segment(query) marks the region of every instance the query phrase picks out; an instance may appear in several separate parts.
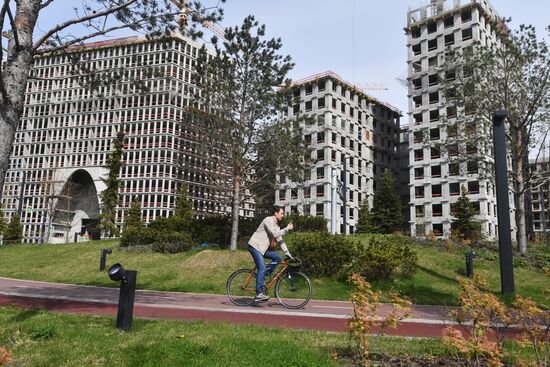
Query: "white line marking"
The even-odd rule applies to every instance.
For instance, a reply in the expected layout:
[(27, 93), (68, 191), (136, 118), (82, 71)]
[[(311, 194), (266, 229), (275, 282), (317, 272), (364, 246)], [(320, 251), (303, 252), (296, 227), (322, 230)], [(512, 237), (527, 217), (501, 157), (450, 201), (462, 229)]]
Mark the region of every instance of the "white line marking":
[(352, 307), (336, 306), (327, 306), (317, 305), (313, 305), (310, 307), (323, 308), (337, 309), (341, 309), (350, 310), (350, 312), (353, 308)]

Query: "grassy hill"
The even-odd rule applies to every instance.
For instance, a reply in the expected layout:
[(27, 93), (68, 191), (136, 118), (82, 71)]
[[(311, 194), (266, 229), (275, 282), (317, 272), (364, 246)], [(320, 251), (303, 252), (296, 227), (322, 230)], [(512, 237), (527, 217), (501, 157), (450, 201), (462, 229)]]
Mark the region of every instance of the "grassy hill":
[[(101, 248), (112, 247), (114, 252), (107, 257), (107, 266), (116, 262), (122, 263), (125, 268), (138, 270), (138, 288), (145, 289), (224, 294), (226, 279), (233, 270), (244, 267), (251, 267), (253, 263), (248, 252), (240, 250), (235, 252), (224, 250), (208, 250), (170, 255), (154, 253), (144, 253), (123, 251), (119, 249), (117, 241), (96, 241), (84, 243), (57, 245), (20, 245), (0, 247), (0, 276), (7, 277), (87, 285), (96, 285), (114, 287), (119, 286), (110, 281), (106, 273), (98, 271)], [(412, 277), (407, 279), (395, 278), (374, 283), (375, 288), (386, 290), (394, 289), (410, 297), (416, 304), (441, 304), (452, 305), (456, 303), (457, 288), (456, 277), (465, 270), (465, 259), (461, 250), (452, 250), (446, 251), (440, 248), (424, 246), (415, 246), (419, 260), (417, 273)], [(517, 293), (531, 298), (548, 307), (544, 291), (548, 286), (548, 279), (541, 270), (528, 266), (514, 268)], [(344, 281), (334, 278), (314, 279), (314, 299), (347, 300), (351, 287)], [(489, 289), (497, 294), (500, 290), (499, 266), (498, 259), (493, 255), (478, 256), (475, 261), (475, 272), (489, 280)]]

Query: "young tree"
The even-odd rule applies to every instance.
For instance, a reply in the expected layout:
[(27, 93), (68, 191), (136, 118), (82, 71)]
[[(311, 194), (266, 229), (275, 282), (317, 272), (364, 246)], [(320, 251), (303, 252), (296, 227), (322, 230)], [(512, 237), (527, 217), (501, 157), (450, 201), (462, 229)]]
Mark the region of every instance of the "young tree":
[(6, 226), (4, 215), (3, 211), (0, 208), (0, 235), (2, 235)]
[(481, 238), (481, 224), (475, 218), (479, 213), (474, 208), (468, 197), (466, 188), (462, 185), (461, 190), (461, 195), (454, 206), (454, 217), (456, 218), (454, 221), (456, 227), (454, 231), (457, 236), (464, 240), (475, 242)]
[(455, 132), (445, 143), (446, 147), (454, 146), (472, 164), (472, 168), (483, 177), (484, 173), (490, 173), (493, 160), (492, 143), (488, 137), (492, 129), (491, 123), (493, 113), (498, 110), (506, 109), (507, 144), (510, 162), (509, 175), (511, 187), (514, 196), (518, 251), (522, 253), (526, 252), (526, 192), (533, 187), (534, 174), (528, 170), (529, 152), (535, 148), (535, 156), (539, 156), (542, 145), (541, 140), (545, 138), (550, 129), (550, 56), (548, 38), (537, 38), (535, 30), (532, 26), (520, 26), (519, 30), (508, 32), (504, 21), (495, 27), (500, 34), (501, 43), (497, 46), (488, 46), (476, 44), (459, 52), (448, 52), (442, 72), (442, 81), (445, 91), (445, 102), (449, 108), (458, 108), (458, 120), (463, 123), (448, 127)]
[[(58, 2), (51, 0), (23, 0), (13, 1), (5, 0), (0, 9), (0, 22), (3, 39), (0, 55), (2, 62), (0, 73), (0, 188), (3, 187), (5, 176), (9, 166), (9, 160), (16, 131), (24, 108), (24, 97), (35, 55), (46, 52), (62, 54), (69, 46), (73, 49), (90, 39), (108, 35), (125, 29), (135, 31), (140, 30), (151, 36), (158, 36), (177, 29), (176, 21), (183, 12), (179, 7), (183, 2), (167, 0), (87, 0), (71, 3), (74, 11), (67, 11), (68, 2)], [(185, 5), (184, 14), (189, 14), (189, 24), (180, 21), (180, 30), (193, 36), (201, 34), (195, 26), (198, 22), (221, 20), (222, 9), (214, 8), (205, 9), (198, 0), (189, 5)], [(112, 75), (126, 75), (123, 69), (112, 69), (102, 75), (89, 68), (78, 68), (86, 61), (73, 58), (75, 69), (66, 78), (78, 77), (79, 81), (91, 86), (112, 82)], [(37, 19), (49, 14), (55, 15), (59, 22), (44, 30), (37, 27)], [(34, 74), (31, 78), (41, 78)], [(42, 22), (42, 28), (48, 23)]]
[(194, 211), (191, 199), (190, 199), (188, 190), (186, 186), (182, 185), (178, 193), (176, 204), (174, 211), (174, 215), (183, 219), (188, 220), (195, 216), (195, 211)]
[(276, 114), (282, 106), (286, 105), (288, 93), (286, 88), (276, 89), (283, 85), (289, 86), (290, 81), (285, 77), (293, 65), (289, 56), (282, 56), (278, 52), (282, 46), (280, 39), (265, 40), (265, 26), (260, 26), (253, 16), (248, 16), (240, 27), (229, 28), (225, 30), (225, 41), (222, 49), (215, 43), (215, 55), (209, 55), (204, 47), (200, 53), (197, 68), (197, 84), (201, 92), (195, 115), (206, 119), (211, 136), (209, 144), (214, 140), (217, 154), (211, 155), (219, 158), (218, 172), (225, 168), (225, 178), (219, 180), (220, 184), (226, 183), (232, 197), (231, 208), (232, 214), (231, 249), (236, 251), (238, 231), (239, 210), (244, 193), (265, 180), (274, 182), (274, 176), (290, 176), (291, 172), (303, 171), (304, 163), (304, 143), (299, 143), (295, 140), (300, 134), (289, 128), (289, 122), (276, 122)]
[(381, 186), (374, 196), (373, 205), (371, 212), (371, 221), (374, 232), (383, 233), (392, 233), (401, 229), (402, 223), (402, 218), (401, 203), (399, 195), (396, 192), (393, 182), (391, 170), (387, 169), (384, 172), (382, 179)]
[(20, 222), (20, 218), (19, 214), (14, 214), (11, 219), (8, 225), (4, 231), (4, 236), (3, 240), (5, 244), (17, 244), (22, 242), (23, 236), (23, 227)]
[(358, 220), (356, 224), (356, 233), (369, 233), (373, 232), (373, 225), (372, 220), (371, 211), (369, 207), (368, 200), (365, 199), (361, 204), (358, 214)]
[(275, 199), (275, 191), (283, 185), (288, 178), (298, 187), (309, 177), (310, 149), (305, 143), (301, 125), (310, 119), (305, 116), (297, 119), (278, 120), (260, 131), (255, 150), (256, 160), (252, 162), (254, 171), (252, 176), (248, 180), (249, 187), (254, 195), (256, 211), (260, 210), (267, 215), (271, 214)]
[(124, 224), (125, 229), (132, 228), (138, 228), (144, 225), (142, 217), (142, 212), (140, 202), (138, 198), (134, 198), (131, 203), (130, 208), (127, 213)]
[(101, 178), (107, 187), (100, 193), (101, 200), (100, 229), (104, 237), (118, 236), (119, 230), (115, 223), (116, 219), (116, 208), (120, 202), (119, 187), (120, 189), (122, 183), (119, 177), (120, 170), (123, 166), (123, 153), (125, 132), (119, 131), (113, 142), (114, 151), (109, 155), (108, 160), (107, 167), (109, 171), (106, 178)]

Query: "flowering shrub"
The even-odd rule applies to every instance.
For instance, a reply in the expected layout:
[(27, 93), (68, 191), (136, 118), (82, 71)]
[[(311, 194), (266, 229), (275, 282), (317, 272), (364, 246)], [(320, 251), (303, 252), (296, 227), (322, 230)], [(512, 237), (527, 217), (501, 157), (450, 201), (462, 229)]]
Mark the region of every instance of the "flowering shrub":
[(360, 362), (364, 366), (368, 366), (367, 362), (370, 348), (367, 338), (367, 334), (375, 328), (379, 329), (377, 335), (383, 335), (385, 329), (389, 327), (396, 328), (399, 321), (403, 319), (411, 316), (411, 301), (396, 294), (392, 295), (393, 308), (386, 316), (381, 319), (377, 316), (377, 311), (381, 304), (380, 300), (381, 296), (381, 291), (373, 291), (370, 283), (356, 273), (350, 277), (350, 281), (356, 286), (356, 291), (352, 292), (350, 297), (354, 310), (353, 316), (348, 320), (347, 325), (351, 335), (356, 344), (356, 349)]
[(456, 351), (458, 355), (467, 360), (470, 366), (476, 367), (488, 365), (494, 367), (499, 367), (503, 366), (502, 360), (504, 356), (502, 330), (513, 322), (505, 305), (492, 294), (480, 291), (480, 287), (487, 287), (487, 282), (477, 275), (473, 279), (458, 277), (459, 287), (459, 304), (461, 308), (450, 312), (452, 316), (458, 324), (462, 326), (463, 330), (459, 330), (454, 326), (450, 326), (444, 330), (443, 340), (446, 344)]
[(9, 362), (13, 362), (15, 360), (11, 357), (12, 355), (13, 354), (1, 346), (0, 347), (0, 366), (5, 364)]
[[(532, 300), (517, 296), (513, 305), (515, 309), (515, 321), (523, 330), (521, 341), (522, 346), (533, 348), (536, 360), (536, 367), (546, 367), (550, 366), (550, 313), (542, 309)], [(550, 302), (550, 287), (546, 290), (548, 299)], [(546, 270), (546, 274), (550, 277), (550, 270)]]

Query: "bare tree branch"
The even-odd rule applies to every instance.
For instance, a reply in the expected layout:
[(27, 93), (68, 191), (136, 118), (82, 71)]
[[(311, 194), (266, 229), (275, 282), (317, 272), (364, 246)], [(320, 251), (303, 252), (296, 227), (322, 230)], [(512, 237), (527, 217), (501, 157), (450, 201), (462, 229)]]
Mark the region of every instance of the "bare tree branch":
[(70, 26), (88, 21), (105, 16), (111, 14), (115, 13), (119, 11), (128, 7), (138, 0), (129, 0), (119, 5), (111, 8), (108, 8), (102, 11), (78, 18), (67, 21), (56, 26), (48, 31), (41, 37), (37, 40), (33, 46), (34, 49), (37, 49), (53, 35), (62, 30)]
[(40, 5), (40, 9), (43, 9), (50, 5), (54, 0), (46, 0), (46, 2), (45, 2)]
[[(0, 75), (0, 93), (2, 97), (2, 102), (6, 105), (9, 100), (5, 86), (4, 81), (4, 76)], [(7, 10), (9, 7), (9, 0), (4, 0), (4, 3), (1, 10), (0, 11), (0, 22), (1, 26), (0, 31), (2, 31)], [(0, 73), (2, 72), (2, 66), (3, 54), (4, 48), (0, 46)], [(2, 36), (4, 35), (0, 35), (0, 37)]]
[(50, 53), (54, 53), (62, 50), (81, 42), (91, 38), (107, 34), (116, 30), (124, 29), (129, 27), (135, 23), (132, 24), (116, 26), (100, 31), (92, 33), (86, 35), (72, 40), (64, 43), (60, 46), (45, 50), (46, 52)]
[(12, 33), (16, 48), (19, 49), (20, 46), (18, 34), (17, 27), (16, 27), (13, 15), (9, 6), (8, 5), (7, 12), (8, 16), (10, 21)]

